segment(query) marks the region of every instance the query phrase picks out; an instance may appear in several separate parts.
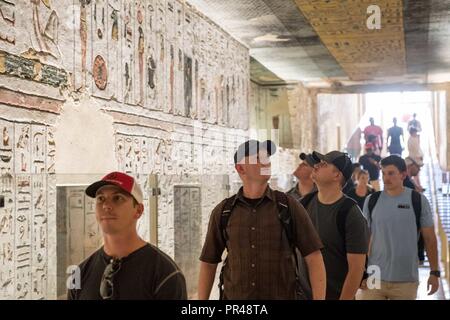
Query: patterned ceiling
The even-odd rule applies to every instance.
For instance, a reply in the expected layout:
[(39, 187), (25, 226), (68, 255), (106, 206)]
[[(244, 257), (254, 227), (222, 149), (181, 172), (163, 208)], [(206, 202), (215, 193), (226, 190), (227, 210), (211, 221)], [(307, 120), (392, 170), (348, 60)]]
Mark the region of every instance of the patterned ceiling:
[[(450, 0), (274, 0), (187, 0), (240, 41), (249, 47), (252, 58), (252, 70), (259, 71), (252, 74), (252, 79), (259, 83), (273, 83), (275, 76), (286, 82), (299, 81), (310, 87), (354, 86), (395, 84), (400, 85), (415, 85), (450, 82)], [(381, 30), (370, 30), (365, 23), (372, 14), (367, 12), (367, 8), (375, 3), (381, 10)]]

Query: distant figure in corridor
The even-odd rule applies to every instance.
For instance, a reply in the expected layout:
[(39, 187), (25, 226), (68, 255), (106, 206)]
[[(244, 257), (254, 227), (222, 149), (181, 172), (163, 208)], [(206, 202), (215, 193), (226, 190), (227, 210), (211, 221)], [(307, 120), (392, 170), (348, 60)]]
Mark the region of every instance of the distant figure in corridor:
[(134, 178), (122, 172), (112, 172), (87, 187), (86, 195), (95, 199), (96, 218), (103, 233), (104, 246), (95, 252), (88, 258), (80, 264), (81, 276), (81, 288), (68, 290), (68, 300), (187, 300), (186, 282), (182, 273), (173, 260), (159, 249), (140, 238), (136, 229), (137, 220), (142, 216), (144, 210), (142, 190)]
[(369, 172), (369, 178), (371, 186), (377, 191), (381, 190), (380, 189), (379, 179), (380, 171), (380, 165), (381, 157), (373, 152), (373, 146), (371, 143), (367, 143), (365, 146), (366, 153), (359, 158), (359, 163), (364, 167), (362, 168)]
[(363, 210), (364, 202), (367, 196), (373, 193), (375, 190), (368, 184), (369, 180), (369, 175), (368, 171), (364, 170), (361, 170), (356, 174), (357, 178), (357, 183), (356, 187), (352, 188), (346, 195), (351, 198), (357, 202), (360, 209)]
[[(392, 127), (388, 129), (387, 142), (388, 150), (390, 154), (391, 155), (396, 154), (400, 156), (402, 156), (403, 147), (402, 145), (402, 141), (404, 145), (404, 143), (403, 128), (397, 126), (397, 118), (393, 118), (393, 127)], [(402, 138), (400, 141), (400, 137)]]
[(421, 132), (422, 130), (421, 124), (420, 121), (417, 120), (416, 117), (417, 116), (415, 112), (413, 115), (413, 119), (412, 120), (408, 122), (408, 126), (407, 128), (408, 132), (411, 128), (414, 128), (418, 131), (416, 132)]
[(365, 128), (363, 132), (364, 133), (365, 143), (371, 143), (373, 146), (373, 152), (378, 155), (381, 155), (381, 152), (383, 148), (383, 132), (382, 128), (374, 123), (374, 118), (371, 117), (369, 120), (370, 121), (370, 125)]
[(281, 192), (273, 190), (267, 185), (271, 175), (270, 156), (276, 152), (276, 145), (269, 140), (264, 142), (249, 140), (239, 146), (234, 156), (235, 168), (242, 181), (243, 185), (237, 194), (225, 199), (215, 207), (211, 215), (207, 233), (200, 259), (200, 270), (198, 286), (198, 298), (202, 300), (208, 299), (213, 285), (218, 263), (222, 261), (222, 254), (226, 248), (227, 254), (219, 278), (220, 300), (245, 300), (306, 299), (299, 290), (297, 282), (296, 248), (306, 260), (314, 299), (324, 299), (326, 282), (325, 268), (321, 252), (323, 245), (307, 213), (297, 200)]
[[(408, 156), (412, 159), (417, 163), (422, 163), (423, 165), (424, 155), (421, 146), (420, 136), (416, 127), (411, 127), (409, 131), (410, 135), (407, 142), (408, 146)], [(417, 185), (421, 188), (420, 178), (418, 174), (414, 179)]]

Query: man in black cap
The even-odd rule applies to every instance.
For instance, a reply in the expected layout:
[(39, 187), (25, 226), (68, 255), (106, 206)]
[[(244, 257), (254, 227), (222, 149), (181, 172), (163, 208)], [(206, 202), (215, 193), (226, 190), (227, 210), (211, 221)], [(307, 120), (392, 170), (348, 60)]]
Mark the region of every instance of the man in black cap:
[(142, 216), (144, 208), (143, 193), (138, 183), (133, 177), (121, 172), (111, 172), (86, 188), (86, 195), (95, 199), (96, 219), (102, 231), (104, 245), (79, 265), (81, 281), (79, 288), (70, 288), (68, 295), (68, 300), (183, 300), (187, 299), (185, 278), (181, 271), (172, 259), (159, 249), (143, 240), (137, 233), (136, 226), (138, 219)]
[(309, 194), (303, 198), (301, 202), (307, 210), (312, 221), (315, 226), (324, 245), (322, 252), (327, 273), (327, 291), (326, 298), (332, 300), (339, 299), (343, 300), (354, 299), (362, 279), (365, 265), (369, 236), (367, 223), (356, 202), (344, 195), (342, 189), (351, 176), (353, 167), (351, 161), (347, 155), (338, 151), (332, 151), (325, 155), (315, 152), (311, 154), (316, 163), (311, 177), (317, 185), (318, 192)]
[(312, 172), (316, 163), (313, 159), (311, 154), (302, 153), (298, 156), (302, 161), (294, 172), (293, 175), (298, 179), (298, 183), (290, 190), (286, 193), (291, 196), (297, 200), (300, 201), (302, 197), (309, 193), (316, 191), (317, 189), (311, 177)]
[(222, 201), (212, 212), (206, 237), (201, 255), (198, 291), (199, 299), (208, 299), (213, 285), (218, 263), (222, 261), (223, 250), (227, 249), (228, 254), (220, 274), (219, 286), (221, 299), (227, 300), (286, 299), (301, 299), (296, 280), (297, 274), (295, 248), (299, 250), (308, 266), (312, 289), (312, 299), (323, 299), (325, 295), (325, 270), (321, 253), (322, 244), (304, 208), (294, 199), (284, 193), (273, 190), (268, 186), (271, 165), (269, 157), (276, 152), (275, 146), (272, 141), (261, 142), (250, 140), (240, 145), (234, 156), (235, 168), (242, 181), (243, 186), (236, 195)]

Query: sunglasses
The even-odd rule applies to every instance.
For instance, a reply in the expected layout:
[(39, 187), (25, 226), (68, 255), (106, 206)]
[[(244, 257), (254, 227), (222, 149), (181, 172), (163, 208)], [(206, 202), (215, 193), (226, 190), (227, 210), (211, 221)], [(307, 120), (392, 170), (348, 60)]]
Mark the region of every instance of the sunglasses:
[(121, 266), (121, 259), (111, 259), (109, 264), (106, 267), (103, 274), (100, 285), (100, 296), (105, 300), (109, 300), (113, 298), (114, 292), (114, 286), (113, 282), (115, 274), (120, 270)]

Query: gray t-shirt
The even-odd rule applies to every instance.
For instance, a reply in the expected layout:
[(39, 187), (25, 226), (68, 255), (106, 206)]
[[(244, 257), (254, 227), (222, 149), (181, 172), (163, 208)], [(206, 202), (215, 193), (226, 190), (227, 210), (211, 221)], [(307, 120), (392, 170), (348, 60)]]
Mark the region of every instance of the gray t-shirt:
[[(337, 222), (337, 216), (339, 209), (345, 200), (346, 195), (333, 204), (327, 205), (320, 203), (316, 195), (307, 206), (307, 210), (324, 246), (322, 253), (326, 270), (327, 278), (327, 285), (326, 300), (339, 299), (346, 276), (348, 272), (347, 253), (360, 254), (367, 254), (369, 237), (369, 233), (367, 223), (356, 203), (347, 214), (345, 226), (345, 243), (343, 235), (340, 234)], [(310, 287), (305, 288), (305, 279), (307, 272), (305, 268), (304, 261), (302, 261), (301, 268), (301, 282), (305, 292), (310, 296)]]
[[(381, 273), (381, 280), (392, 282), (414, 282), (418, 281), (418, 253), (417, 248), (418, 236), (415, 216), (412, 204), (411, 195), (412, 190), (406, 187), (404, 192), (398, 196), (392, 197), (383, 191), (373, 209), (370, 222), (368, 204), (370, 196), (365, 201), (363, 212), (368, 221), (372, 237), (371, 250), (368, 262), (369, 266), (372, 265), (379, 266)], [(420, 227), (433, 227), (433, 217), (429, 203), (426, 197), (421, 194), (421, 200), (422, 210), (420, 216)]]

